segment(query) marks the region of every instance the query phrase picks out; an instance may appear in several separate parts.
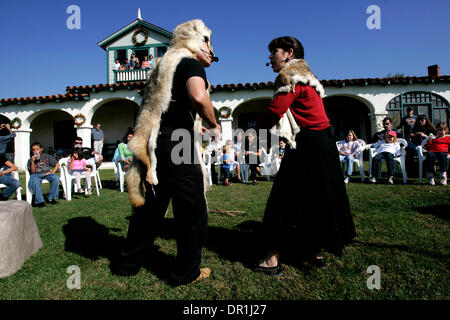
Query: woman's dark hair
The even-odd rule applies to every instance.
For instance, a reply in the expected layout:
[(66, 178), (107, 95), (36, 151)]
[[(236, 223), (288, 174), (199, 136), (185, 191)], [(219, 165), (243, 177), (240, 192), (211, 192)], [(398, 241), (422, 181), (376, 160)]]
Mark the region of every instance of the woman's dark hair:
[(130, 135), (130, 134), (134, 136), (134, 132), (133, 131), (129, 129), (125, 135), (124, 136), (122, 141), (126, 144), (128, 142), (127, 139), (128, 135)]
[(271, 53), (277, 48), (280, 48), (286, 51), (287, 51), (292, 48), (293, 50), (293, 54), (295, 59), (304, 59), (304, 50), (302, 45), (300, 41), (297, 39), (293, 37), (288, 36), (284, 36), (284, 37), (275, 38), (269, 43), (268, 48)]
[[(435, 134), (437, 133), (436, 129), (431, 122), (427, 116), (423, 114), (422, 114), (418, 116), (413, 127), (412, 132), (423, 132), (427, 134), (431, 133)], [(423, 127), (420, 122), (421, 119), (425, 119), (426, 121), (426, 123)]]

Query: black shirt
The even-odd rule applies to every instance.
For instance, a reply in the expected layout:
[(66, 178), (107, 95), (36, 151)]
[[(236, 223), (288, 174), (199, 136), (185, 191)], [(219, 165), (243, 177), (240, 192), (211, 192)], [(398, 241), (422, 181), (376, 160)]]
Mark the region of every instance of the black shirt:
[(8, 161), (5, 155), (6, 154), (0, 154), (0, 171), (5, 165), (6, 161)]
[(205, 82), (205, 88), (207, 88), (208, 84), (204, 68), (200, 62), (192, 58), (184, 58), (179, 63), (174, 74), (171, 102), (170, 103), (168, 109), (161, 117), (161, 130), (168, 129), (184, 128), (192, 131), (196, 113), (195, 109), (193, 107), (187, 90), (186, 83), (189, 78), (197, 76), (203, 78)]

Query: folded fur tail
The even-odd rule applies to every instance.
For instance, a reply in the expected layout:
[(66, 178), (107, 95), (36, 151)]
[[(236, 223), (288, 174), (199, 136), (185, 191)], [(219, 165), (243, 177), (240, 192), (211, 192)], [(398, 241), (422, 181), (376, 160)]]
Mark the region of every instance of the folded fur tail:
[(145, 185), (147, 168), (143, 162), (138, 159), (134, 157), (132, 163), (128, 169), (125, 177), (127, 184), (127, 188), (132, 206), (135, 207), (140, 207), (144, 205), (145, 201), (145, 197), (146, 189)]

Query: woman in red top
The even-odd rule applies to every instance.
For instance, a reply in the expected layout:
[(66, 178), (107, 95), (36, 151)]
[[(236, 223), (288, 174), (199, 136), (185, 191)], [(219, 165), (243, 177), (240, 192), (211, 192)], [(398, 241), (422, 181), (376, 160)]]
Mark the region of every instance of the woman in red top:
[(447, 185), (447, 162), (449, 150), (450, 142), (450, 136), (448, 136), (449, 130), (447, 123), (441, 121), (436, 128), (438, 136), (436, 137), (427, 137), (425, 148), (428, 152), (426, 159), (427, 167), (428, 184), (433, 185), (435, 184), (434, 180), (434, 176), (435, 172), (434, 165), (435, 160), (439, 160), (441, 172), (440, 180), (440, 184)]
[[(271, 54), (269, 58), (274, 72), (279, 73), (275, 81), (275, 95), (262, 117), (258, 121), (255, 129), (272, 128), (283, 116), (289, 110), (301, 131), (295, 135), (296, 148), (286, 153), (282, 161), (270, 194), (262, 223), (262, 241), (264, 258), (257, 263), (254, 270), (273, 275), (281, 274), (280, 253), (292, 252), (309, 258), (315, 266), (325, 266), (321, 253), (323, 249), (340, 256), (344, 245), (351, 242), (356, 234), (347, 196), (335, 141), (332, 136), (329, 120), (325, 112), (322, 98), (324, 90), (321, 84), (310, 70), (305, 60), (302, 45), (295, 37), (282, 37), (272, 40), (268, 47)], [(293, 135), (299, 130), (293, 130)]]

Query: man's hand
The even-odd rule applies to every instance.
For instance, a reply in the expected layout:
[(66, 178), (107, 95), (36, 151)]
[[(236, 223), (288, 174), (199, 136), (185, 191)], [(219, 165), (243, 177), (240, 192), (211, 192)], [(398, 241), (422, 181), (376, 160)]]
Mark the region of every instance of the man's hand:
[(221, 127), (218, 123), (217, 125), (208, 129), (208, 133), (209, 132), (211, 136), (214, 136), (216, 141), (220, 141), (221, 139)]

